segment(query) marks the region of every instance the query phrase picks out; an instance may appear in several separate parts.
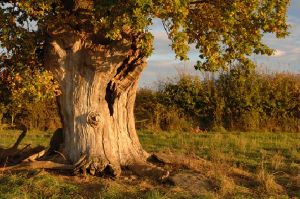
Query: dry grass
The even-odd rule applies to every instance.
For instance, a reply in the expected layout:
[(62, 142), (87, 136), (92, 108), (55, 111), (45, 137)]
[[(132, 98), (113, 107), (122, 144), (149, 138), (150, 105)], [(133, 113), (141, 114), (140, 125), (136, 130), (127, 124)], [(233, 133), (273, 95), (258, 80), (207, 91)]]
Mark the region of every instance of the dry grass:
[(281, 155), (277, 153), (277, 154), (274, 155), (271, 159), (271, 164), (272, 168), (276, 170), (281, 169), (284, 167), (284, 157)]
[(215, 188), (216, 192), (217, 192), (218, 196), (223, 197), (228, 197), (234, 194), (236, 187), (236, 185), (233, 178), (228, 176), (228, 172), (221, 168), (216, 168), (216, 167), (206, 172), (206, 176), (207, 176), (211, 183)]
[[(178, 166), (172, 174), (187, 173), (178, 177), (179, 181), (186, 178), (186, 182), (173, 186), (166, 184), (159, 184), (148, 179), (137, 178), (133, 179), (126, 177), (115, 180), (91, 177), (77, 177), (60, 175), (56, 173), (37, 172), (12, 174), (6, 173), (0, 174), (0, 199), (19, 198), (73, 198), (151, 198), (155, 199), (164, 198), (270, 198), (293, 198), (300, 196), (300, 134), (284, 133), (280, 134), (255, 132), (251, 133), (215, 133), (203, 132), (199, 134), (168, 132), (155, 133), (149, 132), (140, 132), (139, 136), (144, 147), (148, 152), (165, 151), (174, 155), (173, 159), (180, 157), (179, 162), (189, 165), (188, 167)], [(46, 132), (29, 132), (28, 137), (24, 140), (23, 145), (30, 144), (35, 145), (48, 143), (51, 134)], [(9, 132), (0, 131), (0, 146), (10, 146), (18, 135), (18, 132), (9, 131)], [(190, 168), (197, 171), (192, 172), (186, 168)], [(170, 165), (165, 167), (171, 169)]]
[(264, 192), (268, 194), (274, 194), (283, 193), (284, 191), (283, 187), (276, 182), (275, 177), (274, 175), (269, 173), (263, 168), (262, 168), (258, 170), (257, 175), (257, 180), (260, 184), (260, 189)]

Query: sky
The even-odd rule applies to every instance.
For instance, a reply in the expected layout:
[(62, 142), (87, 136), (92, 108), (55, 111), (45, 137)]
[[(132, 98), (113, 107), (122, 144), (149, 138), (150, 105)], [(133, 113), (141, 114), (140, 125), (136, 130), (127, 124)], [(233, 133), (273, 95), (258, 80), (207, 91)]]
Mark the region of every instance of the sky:
[[(263, 56), (259, 55), (252, 56), (252, 60), (257, 63), (258, 69), (268, 72), (282, 71), (300, 73), (300, 0), (292, 0), (291, 3), (288, 14), (288, 22), (290, 26), (290, 35), (283, 39), (278, 39), (272, 35), (265, 35), (264, 42), (277, 51), (273, 56)], [(190, 53), (190, 60), (183, 62), (175, 59), (175, 55), (170, 46), (170, 42), (164, 30), (160, 21), (155, 20), (153, 25), (150, 29), (154, 36), (154, 52), (148, 60), (148, 65), (142, 74), (139, 85), (141, 87), (153, 87), (157, 82), (167, 78), (175, 77), (180, 72), (186, 72), (200, 75), (202, 72), (195, 71), (194, 67), (198, 56), (195, 51)]]

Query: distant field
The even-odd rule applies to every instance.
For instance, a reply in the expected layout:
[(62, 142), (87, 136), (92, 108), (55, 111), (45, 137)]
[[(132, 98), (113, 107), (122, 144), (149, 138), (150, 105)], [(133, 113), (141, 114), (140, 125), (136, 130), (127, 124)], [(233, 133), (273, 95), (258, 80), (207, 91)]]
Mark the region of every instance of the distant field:
[[(236, 132), (214, 133), (207, 132), (196, 134), (172, 132), (159, 132), (155, 133), (148, 131), (141, 131), (139, 134), (141, 142), (145, 149), (149, 152), (154, 152), (163, 151), (186, 155), (186, 157), (197, 157), (205, 159), (212, 163), (216, 167), (204, 174), (206, 178), (211, 178), (218, 182), (214, 189), (207, 189), (198, 195), (186, 189), (179, 187), (159, 184), (146, 179), (129, 179), (123, 178), (115, 180), (106, 179), (89, 176), (87, 177), (76, 177), (44, 172), (32, 171), (15, 174), (9, 173), (0, 173), (0, 198), (120, 198), (293, 198), (300, 197), (300, 134), (290, 133), (245, 132), (241, 133)], [(30, 131), (27, 136), (23, 141), (20, 147), (30, 144), (33, 146), (40, 145), (47, 146), (51, 137), (51, 132)], [(257, 178), (258, 184), (253, 185), (242, 181), (235, 181), (234, 177), (227, 176), (225, 169), (231, 167), (239, 168), (252, 174)], [(9, 147), (14, 143), (18, 136), (18, 131), (7, 130), (5, 131), (0, 131), (0, 148)]]

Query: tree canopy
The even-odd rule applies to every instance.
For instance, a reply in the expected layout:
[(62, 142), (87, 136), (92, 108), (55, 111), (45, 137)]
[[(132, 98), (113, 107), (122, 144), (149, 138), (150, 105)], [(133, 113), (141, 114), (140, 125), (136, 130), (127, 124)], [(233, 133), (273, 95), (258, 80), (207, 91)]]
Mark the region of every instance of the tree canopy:
[[(188, 53), (190, 49), (190, 45), (194, 44), (199, 53), (199, 61), (195, 67), (200, 70), (215, 71), (221, 68), (226, 68), (230, 63), (239, 62), (251, 68), (255, 67), (249, 58), (252, 53), (272, 55), (273, 51), (262, 40), (265, 33), (273, 33), (280, 38), (288, 35), (287, 15), (286, 17), (289, 0), (164, 0), (131, 0), (125, 1), (115, 0), (2, 0), (0, 4), (0, 65), (2, 72), (7, 69), (7, 76), (12, 80), (18, 80), (18, 76), (22, 75), (24, 80), (27, 76), (34, 77), (37, 72), (44, 77), (46, 85), (54, 85), (53, 80), (43, 68), (43, 56), (44, 44), (50, 34), (57, 34), (65, 29), (75, 32), (84, 36), (88, 35), (93, 38), (91, 45), (108, 45), (115, 42), (124, 43), (134, 43), (144, 57), (150, 56), (153, 49), (153, 36), (148, 28), (156, 18), (161, 19), (169, 38), (172, 42), (172, 48), (176, 54), (177, 58), (184, 60), (188, 59)], [(46, 90), (53, 91), (52, 86), (47, 86)], [(34, 71), (29, 74), (28, 69)]]

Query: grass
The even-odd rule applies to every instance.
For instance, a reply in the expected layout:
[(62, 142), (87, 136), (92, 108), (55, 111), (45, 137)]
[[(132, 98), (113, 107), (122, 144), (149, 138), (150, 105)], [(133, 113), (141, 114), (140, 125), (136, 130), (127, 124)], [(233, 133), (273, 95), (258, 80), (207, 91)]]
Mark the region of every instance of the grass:
[[(89, 176), (85, 177), (67, 176), (52, 172), (38, 171), (23, 172), (15, 174), (13, 173), (0, 173), (0, 198), (97, 198), (171, 198), (293, 198), (300, 197), (300, 134), (294, 133), (241, 132), (203, 132), (198, 134), (171, 132), (162, 132), (140, 131), (139, 135), (141, 143), (148, 152), (166, 151), (191, 156), (195, 156), (206, 159), (212, 162), (214, 167), (204, 173), (205, 178), (212, 188), (199, 195), (195, 194), (184, 188), (176, 186), (164, 185), (145, 179), (139, 179), (133, 180), (122, 178), (115, 180)], [(29, 144), (33, 146), (38, 145), (48, 146), (52, 132), (30, 131), (22, 143), (23, 147)], [(244, 170), (254, 175), (256, 179), (256, 184), (251, 184), (242, 179), (237, 180), (225, 171), (230, 167), (236, 167)], [(0, 132), (0, 147), (10, 147), (18, 137), (18, 131), (6, 130)]]
[(56, 178), (56, 177), (45, 172), (31, 171), (33, 172), (28, 172), (18, 173), (18, 175), (14, 174), (8, 175), (3, 175), (0, 181), (1, 187), (0, 185), (0, 190), (1, 194), (0, 198), (6, 199), (9, 198), (72, 198), (80, 196), (80, 188), (77, 186), (69, 182), (60, 180)]
[[(25, 146), (29, 144), (32, 146), (42, 145), (43, 146), (48, 146), (49, 143), (53, 132), (48, 131), (44, 131), (32, 130), (30, 131), (29, 131), (22, 142), (21, 141), (20, 147)], [(13, 145), (17, 139), (21, 131), (13, 130), (0, 130), (0, 148), (7, 148)]]
[(198, 134), (182, 133), (171, 132), (153, 133), (149, 131), (143, 131), (140, 135), (140, 140), (147, 151), (156, 152), (154, 151), (170, 150), (177, 153), (197, 155), (199, 157), (214, 161), (225, 161), (236, 167), (245, 167), (253, 172), (263, 163), (269, 167), (273, 166), (280, 163), (289, 164), (293, 163), (300, 164), (300, 134), (294, 133), (269, 133), (263, 132), (217, 133), (210, 133), (210, 132)]

